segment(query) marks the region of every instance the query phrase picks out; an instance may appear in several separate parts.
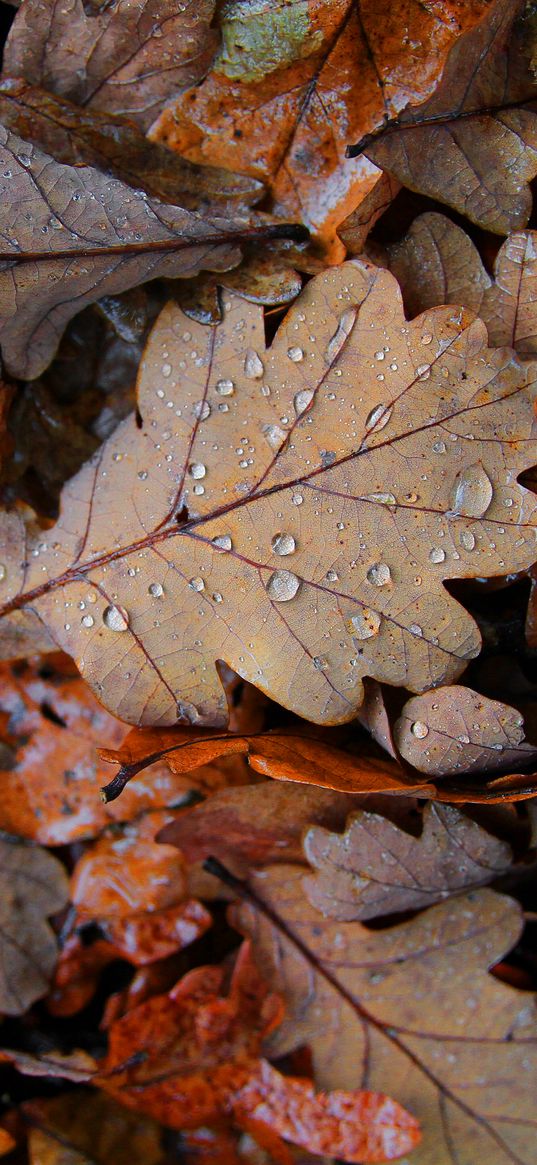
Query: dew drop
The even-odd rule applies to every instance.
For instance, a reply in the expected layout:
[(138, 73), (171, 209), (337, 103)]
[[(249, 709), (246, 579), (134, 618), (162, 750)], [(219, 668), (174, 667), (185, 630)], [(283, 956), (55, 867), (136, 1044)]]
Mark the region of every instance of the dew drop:
[(206, 468), (204, 464), (198, 462), (189, 464), (189, 472), (191, 477), (198, 480), (204, 478), (206, 474)]
[(286, 431), (276, 424), (268, 424), (262, 426), (262, 434), (272, 450), (276, 451), (280, 449), (287, 436)]
[(308, 407), (311, 403), (314, 397), (314, 391), (305, 389), (300, 391), (295, 394), (293, 402), (297, 416), (301, 415)]
[(385, 352), (382, 350), (378, 350), (375, 354), (375, 359), (378, 361), (383, 361), (385, 358)]
[(446, 556), (445, 552), (442, 548), (438, 547), (433, 547), (429, 554), (429, 560), (433, 563), (440, 563), (444, 561)]
[(476, 463), (463, 470), (457, 475), (452, 493), (451, 504), (452, 512), (462, 516), (480, 518), (484, 516), (491, 503), (493, 495), (493, 489), (492, 484), (484, 468), (481, 463)]
[(474, 534), (469, 530), (462, 530), (460, 536), (460, 540), (461, 544), (467, 551), (471, 551), (475, 548), (476, 540)]
[(229, 379), (219, 379), (216, 384), (216, 392), (220, 395), (225, 396), (232, 395), (234, 392), (235, 386), (233, 381)]
[(304, 356), (303, 350), (299, 347), (292, 347), (287, 350), (287, 355), (290, 360), (294, 362), (299, 362), (303, 360)]
[(266, 585), (266, 589), (270, 598), (278, 602), (283, 602), (291, 600), (298, 592), (300, 585), (300, 581), (298, 577), (290, 571), (284, 570), (278, 570), (271, 574)]
[(415, 721), (411, 726), (411, 731), (414, 736), (418, 739), (424, 739), (429, 733), (429, 729), (428, 725), (421, 721)]
[(138, 471), (138, 475), (137, 475), (140, 480), (144, 481), (148, 478), (148, 474), (146, 470)]
[(374, 637), (379, 631), (381, 622), (381, 618), (378, 612), (365, 607), (360, 612), (350, 618), (349, 625), (352, 635), (357, 638), (363, 640)]
[(86, 628), (91, 628), (94, 624), (94, 619), (92, 615), (88, 614), (82, 617), (81, 621), (82, 625)]
[(336, 359), (353, 327), (357, 313), (357, 309), (347, 309), (341, 316), (338, 327), (336, 331), (328, 343), (326, 353), (326, 359), (328, 363), (332, 363)]
[(155, 583), (150, 584), (148, 588), (148, 593), (153, 597), (157, 598), (162, 597), (164, 593), (164, 589), (161, 583)]
[(378, 431), (383, 429), (389, 421), (393, 411), (393, 405), (378, 404), (371, 410), (366, 419), (365, 426), (366, 433), (374, 428)]
[(417, 637), (423, 637), (423, 630), (421, 626), (415, 623), (414, 623), (409, 626), (409, 630), (411, 634)]
[(219, 603), (223, 601), (223, 599), (221, 593), (217, 592), (213, 593), (212, 598), (215, 603)]
[(129, 625), (129, 617), (127, 612), (124, 608), (111, 604), (104, 609), (102, 616), (103, 622), (108, 629), (117, 632), (123, 632), (127, 630)]
[(264, 373), (264, 366), (258, 354), (254, 349), (248, 348), (246, 352), (244, 363), (244, 372), (247, 377), (253, 379), (259, 379), (263, 377)]
[(396, 498), (392, 493), (377, 492), (367, 495), (365, 495), (364, 500), (368, 500), (389, 506), (396, 505)]
[(327, 571), (325, 576), (328, 582), (332, 583), (338, 581), (339, 576), (335, 570), (332, 569)]
[(431, 343), (433, 338), (431, 334), (424, 334), (421, 338), (421, 342), (423, 345), (427, 345)]
[(430, 364), (423, 364), (418, 366), (416, 370), (416, 374), (419, 379), (428, 379), (430, 372)]
[(327, 669), (329, 665), (326, 657), (321, 656), (317, 656), (313, 658), (313, 662), (315, 669), (323, 671)]
[(391, 572), (389, 567), (386, 563), (380, 562), (374, 564), (368, 569), (366, 577), (369, 583), (378, 587), (382, 587), (390, 583), (391, 579)]
[(189, 580), (189, 586), (194, 590), (198, 592), (203, 591), (205, 587), (205, 583), (201, 577), (197, 576)]
[(303, 495), (297, 493), (292, 495), (292, 503), (296, 506), (300, 506), (303, 502)]
[(442, 440), (438, 440), (433, 444), (432, 448), (435, 453), (442, 454), (446, 452), (446, 443)]
[(161, 370), (163, 377), (167, 378), (171, 375), (172, 369), (171, 365), (168, 363), (166, 363), (162, 365), (162, 369)]
[(291, 554), (296, 550), (296, 542), (294, 537), (288, 533), (276, 533), (272, 539), (271, 544), (272, 550), (279, 555), (284, 556)]
[(203, 421), (209, 417), (211, 413), (211, 407), (207, 400), (200, 400), (194, 405), (193, 412), (196, 419)]
[(228, 535), (222, 535), (216, 537), (212, 539), (212, 544), (216, 547), (223, 550), (228, 551), (232, 550), (232, 538)]

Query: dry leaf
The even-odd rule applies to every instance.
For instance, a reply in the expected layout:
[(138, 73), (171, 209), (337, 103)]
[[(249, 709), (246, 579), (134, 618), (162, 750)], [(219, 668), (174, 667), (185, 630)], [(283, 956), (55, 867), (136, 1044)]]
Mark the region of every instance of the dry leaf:
[(507, 350), (486, 350), (484, 325), (451, 308), (438, 309), (406, 324), (396, 281), (386, 272), (355, 260), (312, 280), (284, 320), (270, 349), (265, 350), (260, 309), (238, 298), (230, 299), (223, 325), (215, 329), (193, 324), (172, 304), (159, 316), (142, 363), (138, 394), (141, 428), (129, 417), (64, 490), (62, 516), (43, 536), (27, 537), (15, 513), (2, 517), (6, 544), (2, 613), (49, 626), (60, 648), (71, 653), (103, 703), (123, 719), (165, 726), (181, 718), (200, 725), (225, 722), (226, 702), (212, 661), (219, 659), (284, 705), (318, 723), (350, 720), (362, 700), (363, 675), (418, 691), (454, 680), (479, 649), (478, 627), (443, 587), (444, 578), (485, 576), (523, 569), (535, 559), (535, 496), (517, 484), (517, 475), (535, 459), (531, 373)]
[(43, 849), (4, 836), (0, 841), (0, 858), (2, 883), (0, 925), (0, 1012), (10, 1015), (20, 1015), (47, 992), (57, 959), (56, 939), (46, 919), (64, 908), (68, 898), (68, 884), (64, 868), (57, 859)]
[[(449, 49), (463, 29), (471, 28), (486, 8), (484, 0), (446, 0), (440, 8), (413, 1), (400, 5), (339, 0), (279, 5), (236, 1), (225, 6), (222, 16), (222, 45), (206, 79), (169, 104), (150, 133), (193, 161), (209, 163), (259, 178), (268, 185), (273, 212), (300, 216), (327, 245), (334, 242), (335, 227), (366, 197), (376, 200), (375, 187), (381, 175), (365, 158), (345, 162), (345, 147), (348, 141), (375, 128), (385, 117), (395, 114), (410, 100), (421, 101), (434, 89)], [(332, 258), (342, 251), (335, 245)]]
[(394, 729), (394, 735), (398, 750), (405, 760), (432, 779), (453, 775), (492, 772), (501, 768), (536, 766), (537, 748), (524, 741), (524, 719), (517, 710), (503, 703), (483, 696), (469, 688), (453, 685), (412, 698), (405, 705)]
[(4, 74), (25, 79), (72, 101), (79, 106), (126, 115), (146, 130), (167, 100), (178, 91), (198, 82), (208, 69), (218, 43), (217, 31), (211, 27), (215, 0), (120, 0), (112, 5), (74, 0), (60, 6), (45, 0), (23, 0), (10, 32), (4, 52)]
[(361, 811), (350, 818), (344, 833), (338, 834), (317, 825), (309, 826), (304, 834), (304, 853), (317, 873), (304, 879), (304, 889), (311, 903), (327, 917), (345, 921), (364, 919), (428, 906), (459, 891), (486, 884), (507, 871), (513, 861), (509, 845), (488, 833), (477, 824), (454, 808), (428, 803), (423, 811), (421, 836), (416, 837), (377, 813)]
[(104, 1094), (77, 1091), (65, 1093), (51, 1099), (34, 1099), (23, 1104), (22, 1111), (29, 1129), (28, 1146), (30, 1165), (134, 1165), (165, 1165), (166, 1159), (162, 1145), (162, 1129), (149, 1118), (132, 1112)]
[(249, 886), (274, 914), (271, 920), (251, 904), (236, 909), (241, 930), (251, 935), (259, 970), (286, 999), (287, 1013), (268, 1045), (270, 1055), (281, 1055), (305, 1044), (312, 1047), (317, 1085), (324, 1089), (361, 1087), (386, 1088), (419, 1119), (424, 1139), (411, 1157), (412, 1165), (451, 1165), (455, 1159), (469, 1163), (485, 1160), (491, 1165), (534, 1165), (535, 1085), (537, 1034), (533, 996), (504, 985), (486, 972), (519, 938), (522, 922), (518, 904), (485, 888), (435, 906), (405, 923), (374, 931), (357, 922), (337, 922), (326, 919), (307, 901), (302, 885), (303, 867), (273, 866), (251, 876)]
[(168, 995), (155, 997), (111, 1025), (109, 1053), (95, 1082), (129, 1106), (153, 1116), (173, 1128), (197, 1127), (232, 1115), (237, 1123), (251, 1129), (263, 1145), (263, 1133), (269, 1147), (277, 1135), (319, 1153), (329, 1150), (346, 1161), (362, 1163), (392, 1160), (410, 1150), (420, 1138), (415, 1119), (387, 1096), (369, 1092), (339, 1092), (316, 1096), (309, 1081), (283, 1076), (259, 1057), (262, 1038), (280, 1022), (283, 1010), (277, 996), (269, 993), (252, 964), (247, 943), (239, 954), (227, 996), (222, 994), (223, 970), (217, 967), (200, 967), (186, 975)]
[(537, 232), (527, 231), (513, 234), (502, 244), (494, 264), (494, 280), (488, 275), (476, 247), (462, 229), (441, 214), (427, 213), (414, 220), (405, 238), (388, 249), (389, 259), (388, 264), (401, 286), (407, 310), (412, 314), (441, 303), (461, 303), (480, 316), (486, 324), (490, 343), (494, 345), (511, 345), (521, 356), (534, 357), (537, 353)]
[(351, 158), (362, 153), (411, 189), (425, 194), (453, 207), (486, 229), (503, 235), (526, 226), (531, 212), (531, 193), (528, 183), (537, 175), (537, 113), (522, 105), (537, 98), (537, 83), (530, 64), (534, 49), (530, 7), (526, 10), (525, 0), (496, 0), (479, 24), (458, 39), (451, 49), (440, 83), (431, 98), (417, 107), (411, 105), (379, 131), (366, 136), (348, 151)]
[(97, 1063), (93, 1057), (83, 1050), (77, 1048), (74, 1052), (64, 1053), (56, 1050), (42, 1053), (38, 1056), (22, 1051), (12, 1049), (0, 1048), (0, 1061), (10, 1063), (21, 1073), (27, 1076), (55, 1079), (60, 1078), (75, 1083), (84, 1083), (91, 1079), (97, 1068)]

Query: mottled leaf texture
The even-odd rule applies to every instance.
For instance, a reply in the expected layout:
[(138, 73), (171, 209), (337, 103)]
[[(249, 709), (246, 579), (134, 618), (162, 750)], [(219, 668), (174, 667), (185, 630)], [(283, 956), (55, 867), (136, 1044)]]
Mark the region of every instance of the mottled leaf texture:
[(384, 118), (395, 115), (410, 101), (424, 100), (434, 89), (451, 46), (461, 31), (472, 27), (486, 9), (487, 0), (452, 0), (425, 5), (417, 0), (321, 0), (315, 4), (302, 0), (289, 4), (233, 0), (222, 8), (222, 44), (206, 79), (169, 104), (151, 132), (194, 162), (205, 162), (256, 177), (266, 182), (274, 212), (296, 215), (327, 243), (333, 240), (335, 227), (367, 196), (377, 200), (378, 170), (364, 158), (345, 162), (346, 143), (374, 129)]
[(487, 698), (469, 688), (453, 685), (412, 698), (405, 705), (393, 732), (400, 753), (409, 763), (432, 779), (457, 774), (485, 773), (508, 767), (512, 769), (534, 767), (537, 760), (537, 748), (524, 740), (524, 723), (522, 715), (515, 709), (501, 702)]
[(506, 871), (512, 861), (511, 848), (452, 807), (428, 803), (423, 812), (421, 836), (416, 837), (377, 813), (361, 811), (351, 817), (344, 833), (339, 834), (318, 826), (309, 826), (304, 835), (304, 852), (317, 873), (304, 879), (304, 889), (312, 904), (326, 916), (344, 921), (362, 919), (429, 906), (455, 892), (486, 884)]
[(269, 1053), (279, 1055), (306, 1044), (312, 1049), (317, 1087), (387, 1089), (419, 1119), (424, 1138), (411, 1157), (412, 1165), (468, 1165), (533, 1165), (535, 1153), (537, 1030), (533, 997), (499, 982), (487, 972), (518, 939), (522, 924), (520, 908), (514, 901), (485, 888), (448, 900), (401, 924), (374, 931), (357, 922), (338, 922), (324, 918), (309, 902), (302, 888), (303, 868), (280, 865), (252, 875), (249, 884), (261, 900), (283, 921), (284, 929), (252, 905), (238, 907), (239, 927), (252, 936), (256, 960), (263, 974), (286, 999), (287, 1011), (281, 1027), (269, 1038)]
[(535, 50), (530, 8), (525, 22), (525, 0), (497, 0), (478, 26), (458, 39), (450, 53), (441, 81), (433, 96), (417, 108), (410, 106), (376, 135), (364, 138), (348, 152), (352, 155), (363, 151), (369, 158), (409, 187), (450, 205), (484, 228), (504, 235), (527, 225), (531, 209), (531, 193), (528, 184), (537, 172), (537, 112), (521, 104), (537, 98), (537, 86), (531, 58)]
[(0, 126), (0, 218), (2, 239), (0, 257), (0, 337), (5, 365), (14, 376), (37, 377), (53, 356), (68, 319), (101, 296), (113, 294), (158, 276), (188, 277), (203, 268), (220, 269), (232, 266), (240, 258), (232, 237), (244, 230), (244, 224), (218, 219), (204, 219), (179, 207), (157, 202), (92, 168), (62, 165), (37, 148)]
[(142, 359), (138, 388), (139, 420), (128, 418), (64, 490), (61, 517), (53, 527), (32, 537), (15, 513), (3, 516), (2, 615), (46, 625), (61, 648), (71, 654), (103, 703), (123, 720), (165, 726), (182, 718), (198, 725), (226, 722), (226, 700), (213, 662), (219, 659), (285, 706), (316, 723), (336, 723), (352, 718), (363, 697), (363, 675), (419, 691), (454, 680), (480, 649), (476, 624), (443, 587), (444, 578), (487, 576), (525, 568), (535, 559), (536, 498), (517, 483), (517, 474), (536, 460), (531, 372), (507, 349), (487, 350), (485, 327), (458, 309), (441, 308), (406, 323), (398, 287), (390, 273), (354, 260), (313, 279), (288, 313), (270, 349), (265, 348), (262, 309), (234, 296), (225, 301), (225, 320), (217, 328), (194, 324), (172, 303), (160, 315)]
[(68, 896), (68, 882), (62, 866), (57, 859), (43, 849), (13, 840), (0, 839), (0, 1012), (15, 1015), (23, 1014), (35, 1000), (46, 994), (57, 958), (56, 940), (46, 918), (65, 907)]
[(61, 4), (43, 0), (23, 0), (11, 30), (4, 54), (4, 73), (22, 77), (81, 106), (127, 115), (146, 130), (170, 96), (201, 79), (209, 67), (218, 42), (217, 32), (210, 27), (215, 7), (213, 0), (118, 0), (115, 4), (86, 3), (82, 0), (68, 0)]
[(260, 1056), (261, 1041), (281, 1020), (283, 1011), (280, 999), (266, 988), (250, 958), (249, 944), (242, 945), (227, 994), (223, 994), (224, 970), (213, 966), (197, 968), (186, 975), (168, 994), (154, 997), (111, 1025), (109, 1051), (96, 1082), (126, 1105), (147, 1114), (176, 1129), (191, 1128), (232, 1116), (238, 1124), (254, 1131), (257, 1141), (269, 1147), (278, 1136), (318, 1153), (329, 1152), (346, 1161), (366, 1164), (399, 1158), (419, 1141), (419, 1130), (413, 1117), (387, 1096), (369, 1091), (339, 1091), (316, 1095), (310, 1081), (282, 1075)]
[(495, 260), (493, 279), (488, 275), (477, 249), (463, 230), (444, 216), (436, 213), (427, 213), (415, 219), (403, 241), (389, 248), (389, 267), (400, 283), (406, 308), (412, 315), (438, 304), (460, 303), (480, 316), (486, 324), (490, 343), (494, 345), (510, 344), (522, 357), (535, 357), (537, 353), (537, 231), (514, 232), (502, 245)]

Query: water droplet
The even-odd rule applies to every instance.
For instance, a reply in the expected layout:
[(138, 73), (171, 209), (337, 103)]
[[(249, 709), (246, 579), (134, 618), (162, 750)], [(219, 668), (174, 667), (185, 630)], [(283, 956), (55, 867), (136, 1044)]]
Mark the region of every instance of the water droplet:
[(148, 475), (147, 470), (143, 470), (138, 472), (138, 478), (143, 481), (147, 479)]
[(193, 411), (195, 418), (201, 421), (205, 420), (211, 415), (211, 407), (207, 400), (199, 400), (194, 406)]
[(443, 440), (439, 440), (434, 443), (432, 447), (434, 452), (441, 454), (446, 452), (446, 445)]
[(427, 345), (431, 343), (433, 338), (431, 334), (424, 334), (421, 338), (421, 343), (425, 345)]
[(423, 364), (418, 366), (416, 370), (416, 374), (419, 379), (428, 379), (430, 372), (430, 364)]
[(205, 492), (205, 487), (198, 483), (193, 487), (193, 492), (195, 495), (200, 496), (204, 494)]
[(451, 506), (453, 513), (464, 516), (479, 518), (483, 517), (491, 504), (493, 493), (492, 484), (484, 468), (481, 463), (476, 463), (463, 470), (457, 475), (452, 493)]
[(287, 354), (290, 360), (294, 362), (299, 362), (303, 360), (304, 356), (304, 351), (299, 347), (292, 347), (288, 349)]
[(375, 354), (375, 359), (378, 361), (383, 361), (385, 358), (385, 352), (382, 350), (378, 350)]
[(276, 424), (268, 424), (262, 426), (262, 434), (272, 450), (276, 451), (280, 449), (287, 436), (286, 431)]
[(299, 506), (303, 503), (304, 497), (303, 499), (303, 495), (297, 493), (292, 495), (292, 502), (295, 506)]
[(410, 625), (409, 630), (411, 634), (417, 637), (423, 637), (423, 630), (421, 626), (415, 623)]
[(460, 540), (461, 544), (467, 551), (471, 551), (475, 548), (476, 540), (474, 534), (469, 530), (462, 530), (460, 536)]
[(363, 640), (374, 637), (379, 632), (381, 621), (380, 613), (365, 607), (359, 613), (351, 617), (349, 624), (352, 635), (356, 638)]
[(198, 462), (189, 464), (189, 472), (191, 476), (195, 479), (201, 479), (205, 477), (206, 473), (206, 468), (204, 464)]
[(321, 656), (317, 656), (313, 658), (313, 662), (315, 669), (323, 671), (327, 669), (329, 665), (326, 657)]
[(300, 585), (300, 580), (296, 575), (289, 571), (285, 570), (277, 570), (271, 574), (266, 585), (266, 589), (270, 598), (278, 602), (283, 602), (291, 600), (298, 592)]
[(213, 593), (212, 598), (215, 603), (219, 603), (223, 601), (221, 593), (217, 592)]
[(393, 411), (393, 405), (378, 404), (371, 410), (366, 419), (365, 426), (365, 431), (368, 432), (374, 428), (378, 431), (383, 429), (389, 421)]
[(264, 371), (264, 366), (258, 354), (254, 349), (248, 348), (246, 352), (244, 363), (244, 372), (247, 377), (253, 379), (259, 379), (263, 377)]
[(311, 403), (314, 397), (314, 391), (310, 390), (301, 390), (295, 394), (293, 403), (297, 416), (301, 415), (308, 407)]
[(129, 625), (129, 617), (127, 611), (123, 608), (117, 605), (111, 604), (104, 609), (102, 617), (103, 622), (108, 629), (117, 632), (123, 632), (127, 630)]
[(161, 583), (151, 583), (148, 588), (148, 593), (153, 597), (157, 598), (162, 597), (164, 593), (164, 589)]
[(357, 309), (349, 309), (344, 311), (340, 319), (338, 327), (328, 344), (326, 354), (327, 363), (331, 363), (336, 359), (353, 327), (357, 313)]
[(172, 369), (171, 365), (168, 363), (164, 363), (162, 367), (161, 371), (164, 378), (168, 378), (171, 375)]
[(391, 579), (391, 572), (389, 567), (386, 563), (380, 562), (374, 564), (368, 569), (366, 577), (369, 583), (378, 587), (382, 587), (390, 583)]
[(271, 544), (272, 550), (279, 555), (283, 556), (288, 555), (294, 552), (296, 548), (296, 543), (294, 537), (288, 533), (276, 533), (272, 539)]
[(205, 587), (205, 583), (201, 577), (197, 576), (189, 580), (189, 586), (194, 590), (198, 592), (203, 591)]
[(220, 395), (224, 396), (233, 395), (235, 387), (233, 381), (229, 379), (219, 379), (216, 384), (216, 392)]
[(457, 739), (461, 743), (467, 745), (470, 743), (470, 737), (466, 734), (460, 734)]
[(94, 617), (89, 614), (82, 616), (81, 622), (85, 628), (91, 628), (94, 624)]
[(433, 563), (440, 563), (444, 561), (446, 556), (445, 552), (442, 548), (438, 547), (433, 547), (429, 554), (429, 560)]
[(421, 721), (415, 721), (411, 726), (411, 731), (414, 736), (418, 739), (424, 739), (429, 733), (429, 726)]
[(332, 569), (327, 571), (325, 576), (328, 582), (332, 583), (338, 581), (339, 576), (335, 570)]
[(212, 539), (212, 544), (216, 547), (223, 550), (228, 551), (232, 550), (232, 538), (228, 535), (222, 535), (216, 537)]
[(368, 495), (365, 495), (364, 500), (368, 500), (389, 506), (396, 505), (396, 497), (391, 493), (376, 492)]

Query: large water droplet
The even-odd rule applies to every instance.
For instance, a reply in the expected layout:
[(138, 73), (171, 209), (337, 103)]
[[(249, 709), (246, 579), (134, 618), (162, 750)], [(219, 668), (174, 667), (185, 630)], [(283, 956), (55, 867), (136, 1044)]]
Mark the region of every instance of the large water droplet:
[(263, 435), (272, 450), (276, 451), (280, 449), (287, 436), (286, 431), (276, 424), (268, 424), (262, 426)]
[(451, 508), (453, 513), (463, 516), (479, 518), (483, 517), (491, 504), (493, 493), (492, 484), (484, 468), (481, 463), (476, 463), (461, 471), (456, 477), (451, 500)]
[(153, 597), (157, 598), (162, 597), (164, 593), (164, 589), (161, 583), (154, 582), (149, 585), (148, 589), (148, 593)]
[(387, 405), (380, 403), (371, 410), (366, 419), (365, 426), (366, 433), (374, 429), (377, 431), (381, 430), (386, 426), (390, 419), (393, 411), (393, 405)]
[(283, 556), (288, 555), (294, 552), (296, 548), (296, 543), (294, 537), (288, 533), (276, 533), (271, 542), (272, 550), (279, 555)]
[(437, 564), (443, 562), (446, 556), (445, 552), (442, 548), (438, 547), (433, 547), (429, 554), (429, 560), (433, 563)]
[(201, 479), (205, 477), (206, 473), (206, 468), (204, 464), (198, 462), (189, 464), (189, 472), (191, 476), (195, 479)]
[(300, 391), (295, 394), (293, 403), (297, 416), (301, 415), (310, 405), (314, 397), (314, 391), (305, 389)]
[(298, 577), (290, 571), (284, 570), (278, 570), (273, 573), (268, 580), (266, 587), (267, 593), (272, 600), (279, 602), (283, 602), (291, 600), (298, 592), (300, 585), (300, 581)]
[(111, 604), (104, 609), (102, 617), (104, 625), (109, 629), (116, 632), (123, 632), (127, 630), (129, 625), (129, 616), (127, 611), (123, 608), (117, 605)]
[(203, 591), (205, 587), (205, 583), (201, 577), (197, 576), (189, 580), (189, 586), (194, 590), (198, 592)]
[(232, 538), (228, 535), (222, 535), (216, 537), (212, 539), (212, 544), (216, 547), (223, 550), (228, 551), (232, 550)]
[(357, 313), (356, 309), (351, 308), (343, 312), (339, 322), (338, 328), (330, 340), (327, 347), (326, 356), (327, 362), (331, 363), (336, 359), (353, 327)]
[(220, 395), (224, 396), (233, 395), (235, 386), (233, 381), (229, 379), (219, 379), (216, 384), (216, 392)]
[(376, 492), (364, 496), (364, 500), (368, 500), (389, 506), (396, 505), (396, 498), (392, 493), (386, 492)]
[(84, 627), (90, 629), (94, 624), (94, 617), (88, 614), (82, 617), (81, 622)]
[(461, 544), (466, 551), (471, 551), (475, 548), (476, 540), (474, 534), (469, 530), (462, 530), (460, 536), (460, 540)]
[(349, 624), (352, 635), (356, 638), (363, 640), (373, 637), (379, 632), (381, 622), (381, 618), (378, 612), (365, 607), (359, 613), (351, 617)]
[(244, 363), (244, 372), (247, 377), (253, 379), (259, 379), (263, 377), (264, 371), (264, 366), (257, 352), (253, 349), (249, 348), (246, 352)]
[(391, 579), (391, 573), (390, 568), (386, 563), (380, 562), (374, 564), (368, 569), (366, 577), (369, 583), (378, 587), (383, 587), (390, 583)]
[(418, 739), (422, 739), (426, 738), (429, 733), (429, 729), (428, 725), (420, 721), (415, 721), (411, 726), (411, 731), (414, 736)]
[(290, 360), (294, 362), (299, 362), (303, 360), (304, 356), (304, 352), (300, 347), (294, 346), (288, 349), (287, 354)]

